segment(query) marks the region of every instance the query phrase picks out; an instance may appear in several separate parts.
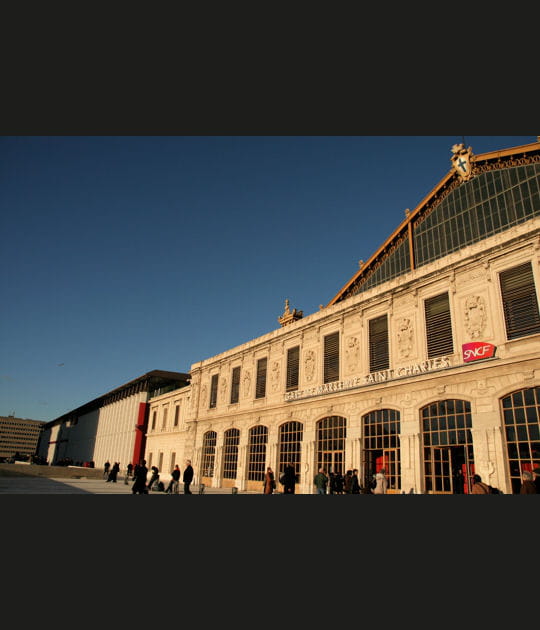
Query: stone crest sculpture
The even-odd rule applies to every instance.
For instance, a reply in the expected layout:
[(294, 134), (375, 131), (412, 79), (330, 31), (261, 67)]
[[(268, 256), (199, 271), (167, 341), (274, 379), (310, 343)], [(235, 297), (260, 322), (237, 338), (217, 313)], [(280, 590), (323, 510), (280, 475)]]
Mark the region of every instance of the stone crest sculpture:
[(468, 297), (465, 303), (465, 323), (466, 329), (471, 339), (477, 339), (481, 337), (485, 328), (487, 319), (486, 310), (486, 306), (485, 299), (481, 296), (473, 295)]
[(409, 318), (402, 318), (398, 323), (397, 335), (399, 352), (401, 357), (405, 358), (410, 355), (413, 348), (413, 329)]

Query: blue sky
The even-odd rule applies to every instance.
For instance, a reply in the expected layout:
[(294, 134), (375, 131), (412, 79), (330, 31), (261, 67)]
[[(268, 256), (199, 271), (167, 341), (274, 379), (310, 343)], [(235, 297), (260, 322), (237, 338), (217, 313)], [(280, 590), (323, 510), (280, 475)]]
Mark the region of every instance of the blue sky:
[[(0, 138), (1, 311), (0, 316), (0, 414), (49, 421), (151, 370), (189, 371), (192, 365), (278, 328), (285, 302), (309, 315), (328, 303), (357, 270), (359, 259), (367, 260), (405, 218), (405, 208), (413, 209), (450, 170), (451, 146), (464, 140), (460, 136), (5, 136)], [(535, 136), (464, 136), (465, 142), (476, 154), (537, 141)]]

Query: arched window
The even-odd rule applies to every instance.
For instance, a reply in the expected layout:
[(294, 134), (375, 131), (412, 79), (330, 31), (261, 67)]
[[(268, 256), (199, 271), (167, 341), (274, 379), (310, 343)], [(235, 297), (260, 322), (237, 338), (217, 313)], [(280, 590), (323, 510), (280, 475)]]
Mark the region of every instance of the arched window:
[(540, 387), (536, 386), (511, 393), (501, 399), (501, 406), (504, 424), (504, 432), (506, 443), (509, 473), (513, 493), (519, 493), (521, 481), (522, 472), (526, 470), (530, 471), (534, 468), (540, 466)]
[(363, 459), (364, 463), (362, 484), (370, 484), (375, 473), (384, 468), (388, 483), (388, 492), (399, 492), (401, 484), (400, 459), (400, 445), (399, 441), (400, 427), (400, 415), (398, 411), (391, 409), (381, 409), (369, 413), (363, 416), (363, 426), (364, 448)]
[(240, 435), (240, 430), (233, 428), (226, 431), (224, 435), (223, 467), (223, 479), (236, 479), (237, 474), (238, 456), (238, 450)]
[(217, 437), (217, 433), (214, 431), (209, 431), (204, 434), (203, 439), (201, 473), (203, 477), (213, 477), (214, 473), (215, 453)]
[(285, 464), (290, 463), (295, 467), (297, 478), (297, 482), (300, 482), (300, 473), (301, 447), (303, 436), (303, 427), (302, 423), (295, 421), (291, 421), (284, 424), (279, 427), (279, 469), (277, 479), (284, 470)]
[(266, 452), (268, 437), (268, 430), (266, 426), (259, 425), (249, 429), (248, 446), (248, 481), (263, 481), (265, 473)]
[(339, 416), (332, 416), (323, 418), (317, 422), (316, 428), (317, 450), (317, 472), (321, 466), (325, 469), (327, 476), (330, 472), (343, 475), (345, 473), (344, 468), (345, 441), (346, 435), (347, 422), (346, 418)]
[(471, 479), (474, 472), (474, 464), (472, 438), (470, 429), (472, 421), (469, 401), (455, 399), (448, 399), (431, 403), (420, 409), (420, 415), (422, 426), (424, 461), (424, 470), (425, 492), (435, 494), (456, 494), (469, 493), (471, 488)]

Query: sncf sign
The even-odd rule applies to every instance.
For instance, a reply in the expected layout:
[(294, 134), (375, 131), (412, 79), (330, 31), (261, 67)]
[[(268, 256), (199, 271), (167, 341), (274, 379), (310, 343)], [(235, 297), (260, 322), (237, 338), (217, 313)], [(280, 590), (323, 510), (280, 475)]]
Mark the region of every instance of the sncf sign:
[(496, 346), (485, 342), (470, 342), (462, 345), (463, 362), (468, 362), (476, 360), (490, 358), (494, 356)]

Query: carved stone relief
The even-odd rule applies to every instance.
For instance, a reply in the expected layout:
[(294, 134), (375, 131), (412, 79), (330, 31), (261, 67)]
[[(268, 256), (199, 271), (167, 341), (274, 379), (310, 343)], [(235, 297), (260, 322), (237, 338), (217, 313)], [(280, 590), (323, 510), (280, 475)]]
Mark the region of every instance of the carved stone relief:
[(358, 367), (359, 353), (359, 342), (357, 337), (352, 336), (347, 338), (345, 345), (345, 351), (346, 369), (348, 372), (352, 372), (356, 371)]
[(485, 299), (481, 296), (473, 295), (468, 297), (465, 303), (465, 327), (471, 339), (476, 339), (481, 338), (485, 329), (487, 320)]
[(227, 380), (226, 378), (222, 378), (221, 381), (220, 394), (222, 399), (224, 400), (226, 395), (227, 387)]
[(401, 359), (409, 357), (413, 348), (413, 331), (411, 321), (410, 319), (405, 317), (398, 321), (397, 331), (398, 347)]
[(249, 371), (246, 371), (244, 375), (243, 382), (243, 391), (244, 397), (248, 397), (250, 393), (251, 379), (251, 375)]
[(280, 371), (280, 365), (278, 361), (274, 361), (272, 365), (271, 373), (270, 375), (272, 391), (276, 392), (279, 387)]
[(315, 368), (316, 358), (315, 351), (309, 349), (304, 356), (304, 366), (306, 378), (307, 381), (312, 381), (314, 377), (315, 373)]
[(192, 387), (191, 408), (193, 411), (195, 408), (197, 403), (198, 383), (194, 383)]

